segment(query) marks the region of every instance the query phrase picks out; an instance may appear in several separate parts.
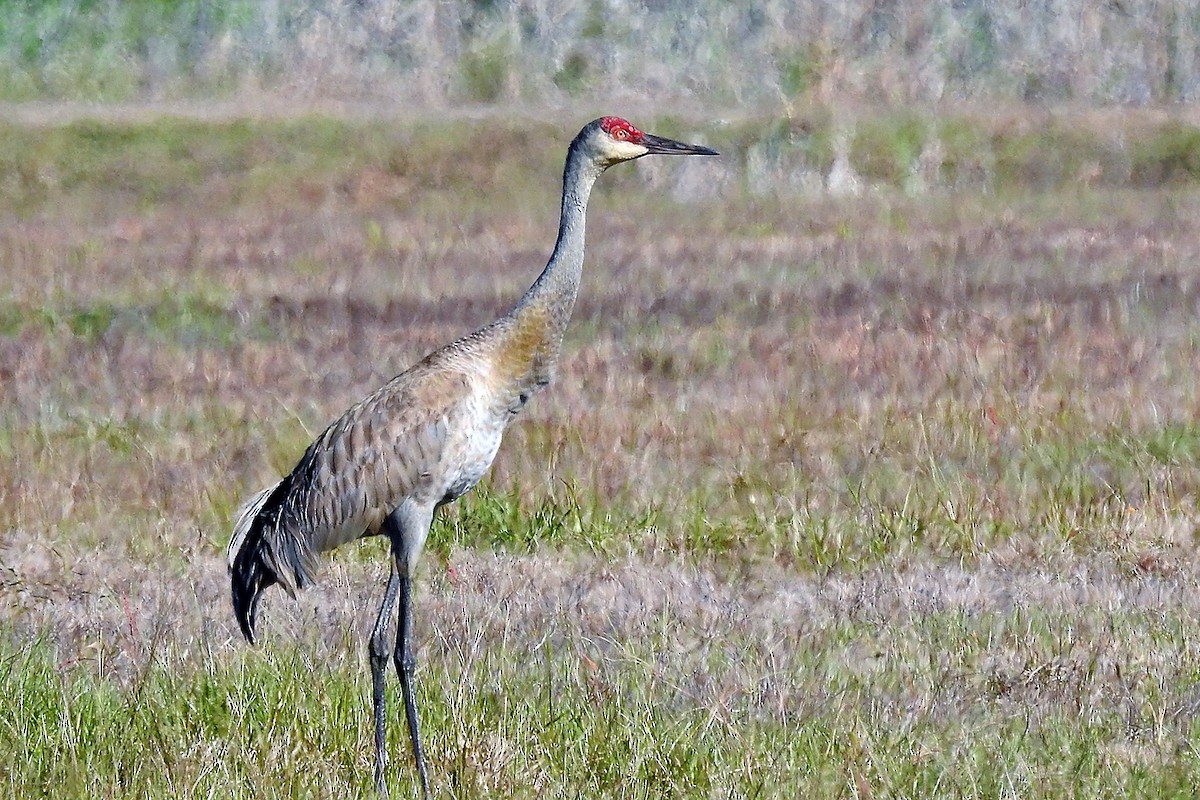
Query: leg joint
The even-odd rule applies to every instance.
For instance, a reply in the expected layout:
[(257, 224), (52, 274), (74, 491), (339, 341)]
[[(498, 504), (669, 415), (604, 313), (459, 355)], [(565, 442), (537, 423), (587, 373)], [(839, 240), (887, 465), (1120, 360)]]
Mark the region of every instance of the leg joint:
[(373, 664), (384, 665), (387, 661), (391, 649), (386, 636), (377, 634), (370, 637), (368, 647), (370, 659)]
[(411, 652), (404, 652), (403, 647), (397, 647), (394, 653), (394, 660), (397, 671), (405, 675), (412, 675), (415, 668), (416, 659)]

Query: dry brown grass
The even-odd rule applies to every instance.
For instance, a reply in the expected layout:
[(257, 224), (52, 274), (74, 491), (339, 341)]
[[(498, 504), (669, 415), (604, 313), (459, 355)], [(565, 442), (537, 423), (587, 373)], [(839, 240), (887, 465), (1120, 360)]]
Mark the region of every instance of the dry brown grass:
[[(762, 200), (730, 193), (691, 205), (666, 205), (654, 192), (697, 176), (658, 172), (643, 187), (635, 166), (600, 189), (591, 217), (589, 265), (558, 381), (509, 435), (490, 480), (502, 503), (579, 502), (582, 529), (563, 544), (517, 553), (435, 543), (420, 599), (421, 657), (447, 697), (481, 651), (554, 649), (579, 662), (577, 689), (606, 698), (628, 660), (658, 653), (656, 698), (703, 709), (731, 727), (742, 713), (806, 720), (845, 697), (889, 715), (953, 719), (974, 702), (1033, 716), (1063, 712), (1125, 715), (1140, 733), (1113, 744), (1115, 759), (1160, 763), (1197, 714), (1192, 684), (1200, 561), (1195, 554), (1200, 353), (1199, 197), (1191, 190), (1076, 192), (997, 198), (944, 194)], [(430, 349), (502, 312), (542, 266), (554, 223), (556, 183), (537, 158), (511, 184), (491, 177), (485, 160), (455, 166), (478, 177), (477, 196), (457, 208), (449, 191), (417, 204), (410, 196), (429, 179), (371, 165), (286, 181), (240, 200), (220, 189), (238, 178), (204, 174), (146, 212), (122, 200), (70, 217), (48, 201), (36, 215), (10, 213), (0, 233), (0, 253), (9, 281), (0, 315), (0, 594), (6, 626), (51, 635), (60, 659), (130, 683), (150, 664), (229, 658), (237, 644), (221, 556), (238, 499), (289, 467), (311, 435), (349, 404)], [(267, 640), (301, 643), (326, 659), (356, 661), (377, 600), (381, 551), (336, 556), (323, 586), (293, 605), (280, 595), (266, 601)], [(469, 523), (470, 504), (439, 529), (445, 538)]]
[[(1189, 427), (1195, 410), (1197, 263), (1196, 197), (1178, 192), (1083, 195), (1002, 202), (947, 196), (703, 203), (637, 222), (656, 203), (630, 174), (603, 190), (593, 213), (588, 271), (558, 384), (510, 435), (492, 482), (537, 496), (563, 481), (613, 503), (675, 511), (701, 496), (712, 520), (769, 521), (793, 514), (854, 510), (846, 488), (944, 460), (964, 473), (960, 487), (983, 506), (1014, 501), (1036, 517), (1038, 485), (986, 470), (1041, 438), (1086, 441), (1119, 434), (1136, 437), (1172, 424)], [(3, 415), (14, 424), (6, 452), (5, 523), (43, 542), (61, 527), (66, 541), (129, 550), (127, 528), (157, 517), (168, 544), (194, 546), (199, 525), (206, 552), (222, 546), (226, 516), (236, 498), (289, 465), (305, 438), (358, 397), (437, 345), (495, 316), (537, 272), (553, 222), (553, 180), (513, 205), (494, 181), (495, 207), (406, 212), (404, 181), (365, 168), (330, 185), (301, 183), (275, 210), (258, 201), (199, 216), (167, 203), (147, 215), (118, 205), (81, 220), (44, 216), (9, 222), (0, 243), (12, 280), (7, 303), (22, 320), (0, 346)], [(1171, 485), (1170, 511), (1186, 505), (1196, 480), (1189, 463), (1165, 464), (1161, 478)], [(79, 334), (70, 320), (98, 307), (109, 315)], [(885, 504), (910, 491), (915, 481), (900, 478), (898, 491), (879, 486)], [(188, 191), (216, 203), (220, 188), (202, 183)], [(1145, 487), (1117, 485), (1115, 494), (1137, 496)]]

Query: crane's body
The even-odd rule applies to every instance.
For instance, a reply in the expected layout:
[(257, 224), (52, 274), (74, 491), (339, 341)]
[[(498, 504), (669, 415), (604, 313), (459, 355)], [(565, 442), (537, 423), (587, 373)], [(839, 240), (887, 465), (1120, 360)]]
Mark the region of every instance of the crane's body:
[[(318, 554), (367, 535), (378, 534), (389, 513), (414, 522), (469, 490), (483, 477), (497, 453), (504, 432), (533, 393), (549, 382), (549, 371), (527, 370), (513, 374), (512, 338), (536, 338), (506, 317), (433, 353), (355, 405), (317, 437), (288, 477), (251, 500), (242, 515), (256, 519), (269, 514), (276, 535), (263, 541), (265, 563), (274, 579), (290, 591), (311, 583)], [(418, 560), (426, 531), (413, 524), (403, 543), (403, 554), (410, 567)], [(239, 618), (248, 637), (252, 636), (255, 613), (253, 608)], [(244, 538), (252, 526), (239, 524), (238, 532)], [(241, 550), (241, 542), (234, 538), (231, 554)]]
[[(551, 382), (563, 335), (576, 300), (583, 264), (585, 210), (593, 183), (608, 166), (652, 153), (714, 155), (716, 151), (644, 134), (620, 118), (604, 117), (587, 125), (571, 144), (566, 163), (558, 241), (545, 269), (512, 310), (492, 323), (436, 351), (346, 411), (311, 444), (289, 476), (250, 499), (238, 514), (228, 553), (235, 613), (245, 637), (253, 643), (258, 604), (263, 590), (278, 582), (289, 594), (313, 582), (319, 554), (366, 535), (386, 534), (392, 543), (391, 575), (370, 642), (376, 734), (375, 783), (384, 794), (384, 676), (388, 654), (393, 656), (401, 684), (409, 731), (423, 792), (429, 792), (412, 691), (411, 581), (436, 509), (464, 494), (483, 477), (498, 451), (504, 432), (533, 394)], [(390, 654), (387, 629), (398, 594), (401, 602), (397, 640)]]

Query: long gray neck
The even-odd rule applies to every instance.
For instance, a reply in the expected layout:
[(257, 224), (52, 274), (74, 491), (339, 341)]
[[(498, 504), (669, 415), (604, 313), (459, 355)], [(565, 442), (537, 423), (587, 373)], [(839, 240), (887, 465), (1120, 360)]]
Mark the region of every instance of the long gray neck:
[(544, 270), (512, 310), (511, 315), (520, 323), (523, 317), (549, 317), (548, 337), (553, 337), (553, 346), (557, 348), (573, 309), (581, 279), (585, 245), (585, 212), (593, 185), (603, 171), (586, 152), (581, 134), (570, 146), (564, 170), (562, 205), (558, 237), (552, 254)]

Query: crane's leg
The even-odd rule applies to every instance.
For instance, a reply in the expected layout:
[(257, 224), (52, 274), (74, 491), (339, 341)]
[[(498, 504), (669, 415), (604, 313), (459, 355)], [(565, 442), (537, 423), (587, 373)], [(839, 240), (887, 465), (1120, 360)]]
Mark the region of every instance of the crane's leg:
[(369, 645), (369, 653), (372, 672), (374, 721), (375, 727), (375, 783), (378, 793), (385, 798), (388, 794), (384, 778), (384, 771), (386, 762), (385, 719), (385, 676), (390, 647), (388, 640), (388, 630), (400, 583), (400, 573), (393, 558), (389, 579), (382, 604), (373, 630)]
[(429, 785), (424, 757), (420, 741), (418, 718), (414, 695), (413, 674), (415, 663), (411, 645), (412, 610), (411, 591), (411, 577), (408, 568), (398, 566), (399, 578), (400, 607), (397, 642), (394, 656), (395, 664), (400, 680), (407, 723), (411, 739), (412, 748), (424, 799), (429, 797)]

